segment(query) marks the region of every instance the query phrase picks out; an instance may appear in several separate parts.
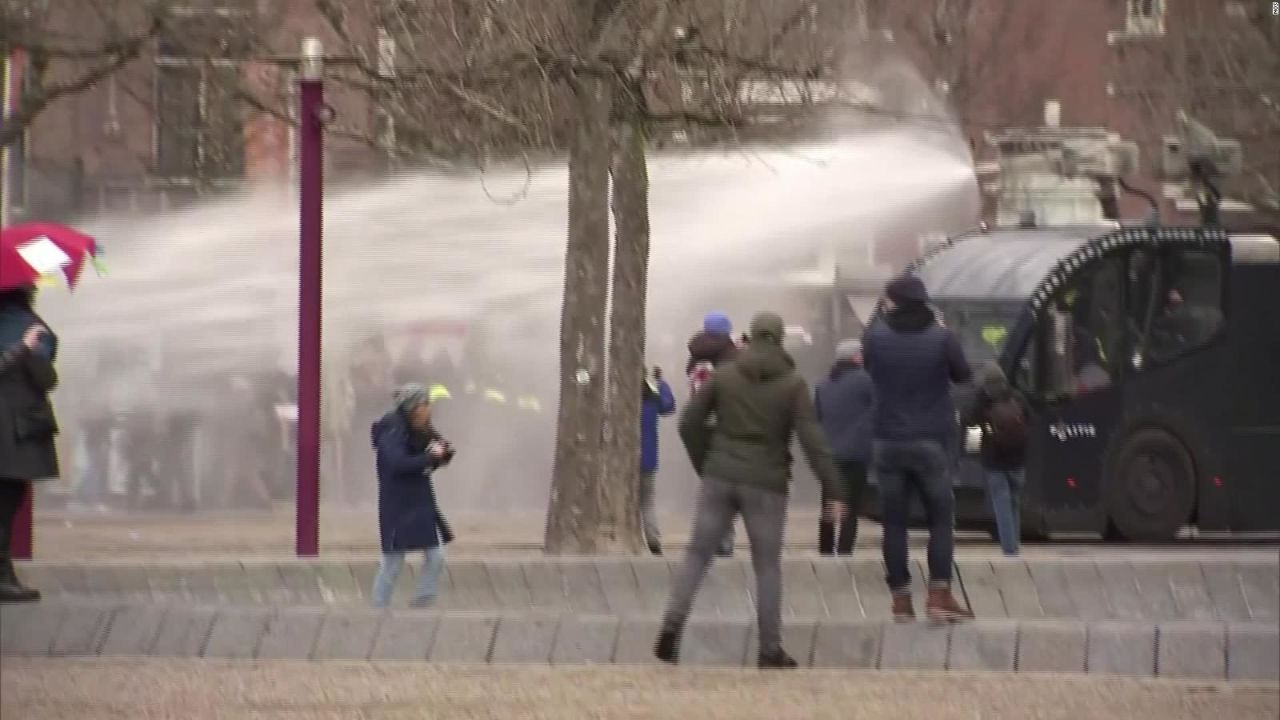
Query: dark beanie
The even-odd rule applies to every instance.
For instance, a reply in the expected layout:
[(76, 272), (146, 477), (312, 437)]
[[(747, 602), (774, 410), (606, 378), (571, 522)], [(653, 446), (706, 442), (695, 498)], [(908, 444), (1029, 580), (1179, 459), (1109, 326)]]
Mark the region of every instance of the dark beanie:
[(886, 296), (896, 304), (927, 303), (929, 298), (925, 285), (918, 277), (909, 275), (894, 279), (886, 285)]

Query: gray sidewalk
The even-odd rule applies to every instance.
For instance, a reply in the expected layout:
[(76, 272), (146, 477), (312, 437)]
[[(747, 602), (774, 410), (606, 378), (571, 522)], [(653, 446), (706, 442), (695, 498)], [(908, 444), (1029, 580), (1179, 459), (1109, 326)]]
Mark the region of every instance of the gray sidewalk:
[[(381, 612), (351, 609), (243, 607), (49, 602), (0, 608), (0, 651), (9, 656), (135, 656), (230, 659), (405, 660), (464, 663), (652, 664), (651, 648), (659, 620), (653, 617), (616, 617), (564, 614)], [(805, 667), (1073, 673), (1280, 682), (1280, 631), (1275, 624), (1246, 623), (1049, 620), (982, 620), (966, 625), (936, 627), (923, 623), (797, 619), (787, 622), (784, 640)], [(683, 664), (737, 667), (753, 664), (754, 625), (746, 619), (697, 618), (688, 626), (682, 652)]]
[[(1278, 623), (1280, 619), (1280, 558), (1271, 550), (1196, 555), (1188, 553), (1113, 553), (1065, 558), (960, 557), (955, 564), (955, 588), (981, 618), (993, 619), (1059, 619)], [(320, 558), (315, 560), (271, 559), (214, 562), (24, 563), (20, 568), (21, 576), (52, 600), (91, 600), (219, 605), (366, 606), (377, 561)], [(439, 609), (510, 613), (541, 612), (628, 616), (660, 613), (678, 560), (646, 557), (549, 558), (537, 555), (454, 559), (449, 561)], [(851, 621), (884, 619), (889, 613), (882, 563), (872, 558), (785, 557), (783, 562), (785, 615), (792, 618)], [(743, 556), (714, 563), (694, 609), (695, 616), (739, 619), (753, 616), (754, 581), (749, 561)], [(413, 578), (402, 578), (393, 605), (406, 606)], [(917, 595), (922, 597), (925, 573), (920, 560), (913, 568)]]

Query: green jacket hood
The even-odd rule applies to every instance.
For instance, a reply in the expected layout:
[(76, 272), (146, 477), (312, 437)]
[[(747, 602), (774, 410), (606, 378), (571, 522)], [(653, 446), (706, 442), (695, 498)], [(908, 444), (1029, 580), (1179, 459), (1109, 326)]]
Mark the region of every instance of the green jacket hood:
[(769, 342), (761, 340), (748, 345), (741, 353), (735, 362), (737, 369), (751, 382), (764, 382), (792, 374), (795, 368), (794, 359), (782, 348)]

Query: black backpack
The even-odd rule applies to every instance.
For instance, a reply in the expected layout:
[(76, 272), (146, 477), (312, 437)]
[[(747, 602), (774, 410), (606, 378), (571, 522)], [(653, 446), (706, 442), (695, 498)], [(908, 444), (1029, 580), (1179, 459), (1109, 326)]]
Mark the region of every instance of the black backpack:
[(1027, 419), (1023, 405), (1015, 394), (1011, 393), (1002, 398), (993, 402), (988, 412), (989, 437), (994, 444), (1005, 448), (1020, 448), (1026, 445), (1027, 437)]

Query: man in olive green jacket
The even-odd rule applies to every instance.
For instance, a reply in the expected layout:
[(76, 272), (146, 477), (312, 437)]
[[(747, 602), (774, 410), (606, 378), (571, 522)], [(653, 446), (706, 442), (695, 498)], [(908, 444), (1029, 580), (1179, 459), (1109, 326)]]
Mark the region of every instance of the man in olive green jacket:
[[(818, 421), (807, 384), (795, 371), (793, 359), (783, 350), (784, 324), (778, 315), (764, 311), (752, 319), (749, 345), (730, 363), (723, 366), (690, 401), (680, 420), (680, 433), (692, 464), (702, 479), (691, 540), (682, 569), (676, 577), (655, 650), (656, 657), (667, 662), (677, 662), (680, 637), (698, 588), (721, 540), (737, 515), (741, 512), (749, 537), (757, 588), (760, 668), (796, 668), (796, 663), (781, 647), (781, 582), (780, 561), (790, 478), (790, 443), (797, 434), (816, 477), (830, 500), (827, 513), (838, 518), (844, 501), (829, 447)], [(709, 427), (705, 419), (714, 411), (718, 422)]]

